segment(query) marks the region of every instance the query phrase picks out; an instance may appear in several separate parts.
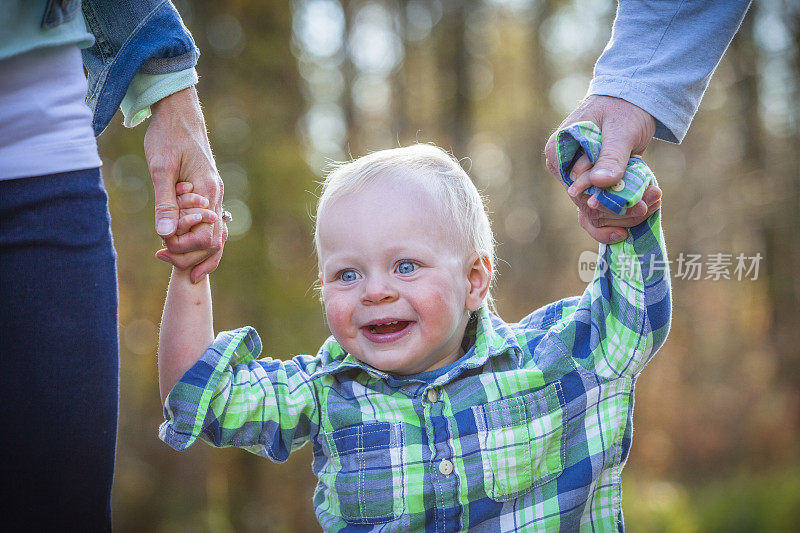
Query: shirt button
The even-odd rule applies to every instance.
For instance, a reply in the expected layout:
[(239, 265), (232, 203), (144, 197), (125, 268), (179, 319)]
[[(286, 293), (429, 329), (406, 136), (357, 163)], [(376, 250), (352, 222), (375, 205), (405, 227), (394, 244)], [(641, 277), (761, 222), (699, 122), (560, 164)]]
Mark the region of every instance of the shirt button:
[(432, 403), (436, 403), (438, 400), (438, 393), (436, 389), (432, 388), (427, 391), (427, 396), (428, 400)]
[(446, 459), (441, 461), (439, 465), (439, 472), (445, 476), (449, 476), (453, 471), (453, 463)]
[(625, 189), (625, 185), (624, 180), (621, 180), (612, 186), (611, 185), (611, 190), (615, 192), (619, 192), (624, 190)]

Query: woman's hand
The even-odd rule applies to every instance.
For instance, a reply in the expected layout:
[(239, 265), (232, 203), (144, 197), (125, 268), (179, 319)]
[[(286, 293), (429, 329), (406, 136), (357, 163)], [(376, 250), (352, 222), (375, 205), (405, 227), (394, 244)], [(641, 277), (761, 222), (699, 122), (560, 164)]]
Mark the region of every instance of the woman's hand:
[[(218, 174), (207, 136), (204, 119), (195, 88), (190, 87), (164, 98), (152, 106), (152, 117), (144, 139), (144, 151), (154, 185), (156, 230), (165, 242), (166, 250), (159, 252), (159, 257), (180, 269), (191, 268), (190, 280), (195, 283), (218, 267), (227, 235), (227, 228), (222, 219), (223, 184)], [(175, 189), (178, 182), (190, 182), (195, 193), (209, 200), (209, 209), (217, 214), (216, 221), (197, 224), (185, 235), (177, 235), (179, 212)]]

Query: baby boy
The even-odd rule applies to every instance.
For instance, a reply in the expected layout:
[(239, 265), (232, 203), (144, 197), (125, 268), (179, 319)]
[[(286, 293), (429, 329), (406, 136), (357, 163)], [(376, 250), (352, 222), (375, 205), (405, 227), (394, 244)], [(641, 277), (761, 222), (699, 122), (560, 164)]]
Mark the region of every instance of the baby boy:
[[(494, 313), (490, 292), (495, 258), (491, 227), (480, 194), (456, 160), (429, 144), (376, 152), (339, 167), (326, 178), (317, 210), (315, 240), (325, 314), (332, 334), (315, 356), (299, 355), (287, 361), (257, 358), (262, 346), (254, 329), (247, 327), (214, 336), (208, 280), (193, 286), (184, 270), (173, 269), (163, 316), (159, 349), (159, 375), (166, 419), (159, 436), (175, 449), (185, 449), (199, 438), (214, 446), (237, 446), (280, 463), (309, 440), (313, 446), (313, 470), (319, 480), (313, 502), (317, 518), (325, 531), (610, 531), (622, 528), (621, 473), (631, 445), (634, 383), (642, 369), (666, 338), (670, 320), (670, 289), (659, 211), (631, 230), (625, 242), (601, 246), (596, 275), (581, 297), (567, 298), (538, 309), (516, 323), (507, 323)], [(623, 208), (637, 203), (653, 176), (641, 159), (631, 158), (623, 183), (598, 194), (602, 202)], [(599, 132), (585, 122), (562, 132), (559, 155), (564, 179), (581, 154), (597, 157)]]

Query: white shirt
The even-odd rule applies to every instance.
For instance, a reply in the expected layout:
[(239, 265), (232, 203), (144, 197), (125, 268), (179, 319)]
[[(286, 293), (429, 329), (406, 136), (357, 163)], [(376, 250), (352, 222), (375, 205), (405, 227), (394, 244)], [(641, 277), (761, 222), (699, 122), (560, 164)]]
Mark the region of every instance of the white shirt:
[(88, 85), (84, 74), (80, 51), (75, 44), (37, 49), (0, 60), (0, 180), (43, 175), (74, 170), (99, 167), (101, 162), (91, 124), (93, 115), (85, 102)]

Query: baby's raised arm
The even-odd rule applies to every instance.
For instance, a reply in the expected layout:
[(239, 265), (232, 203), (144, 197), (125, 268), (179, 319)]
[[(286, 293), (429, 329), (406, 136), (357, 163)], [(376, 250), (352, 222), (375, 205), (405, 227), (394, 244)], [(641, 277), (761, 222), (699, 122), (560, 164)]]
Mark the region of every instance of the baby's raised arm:
[[(563, 347), (580, 364), (607, 378), (637, 374), (666, 340), (671, 320), (671, 296), (669, 267), (661, 224), (661, 212), (658, 208), (642, 222), (630, 228), (626, 240), (610, 245), (601, 244), (594, 276), (581, 297), (563, 300), (555, 312), (562, 317), (554, 331)], [(656, 179), (641, 157), (631, 157), (622, 182), (616, 186), (604, 189), (593, 187), (589, 190), (596, 200), (615, 213), (622, 213), (640, 200), (644, 191)], [(558, 154), (562, 177), (566, 184), (573, 186), (568, 175), (575, 162), (588, 154), (595, 160), (600, 150), (600, 131), (594, 124), (586, 122), (572, 125), (558, 133)]]
[(161, 322), (158, 351), (159, 385), (161, 400), (163, 405), (167, 395), (177, 381), (202, 355), (214, 340), (212, 307), (210, 287), (208, 276), (204, 276), (198, 283), (194, 284), (189, 279), (190, 269), (182, 270), (173, 267)]
[[(158, 355), (160, 396), (163, 404), (167, 395), (179, 378), (198, 360), (214, 339), (212, 307), (210, 288), (208, 276), (204, 276), (197, 284), (190, 282), (190, 269), (183, 270), (173, 266), (167, 293), (160, 329)], [(178, 204), (181, 209), (177, 234), (186, 234), (197, 224), (216, 221), (216, 214), (208, 209), (208, 200), (191, 192), (191, 184), (181, 182), (176, 185)], [(170, 262), (164, 249), (156, 254), (161, 259)]]

